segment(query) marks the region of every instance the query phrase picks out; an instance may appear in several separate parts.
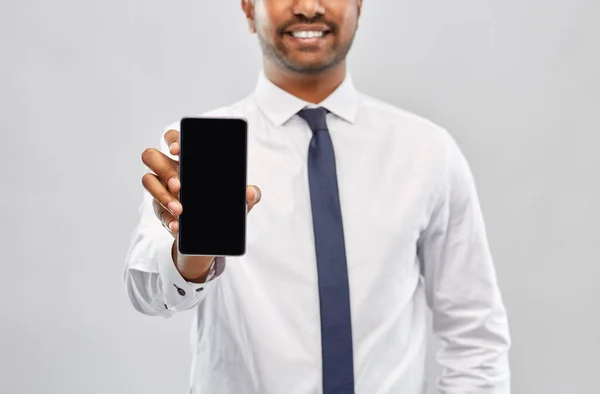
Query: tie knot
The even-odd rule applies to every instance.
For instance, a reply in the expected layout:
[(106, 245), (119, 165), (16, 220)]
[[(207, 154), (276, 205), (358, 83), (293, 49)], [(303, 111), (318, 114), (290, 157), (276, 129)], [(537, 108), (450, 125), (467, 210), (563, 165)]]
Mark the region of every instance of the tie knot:
[(300, 111), (298, 115), (306, 121), (313, 132), (315, 132), (318, 130), (327, 130), (327, 126), (326, 119), (327, 110), (321, 106), (317, 108), (306, 108)]

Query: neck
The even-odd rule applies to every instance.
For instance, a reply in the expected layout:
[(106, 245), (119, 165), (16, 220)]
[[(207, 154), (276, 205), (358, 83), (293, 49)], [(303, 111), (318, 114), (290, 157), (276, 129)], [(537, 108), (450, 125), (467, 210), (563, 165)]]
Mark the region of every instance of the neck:
[(333, 67), (318, 74), (302, 74), (283, 69), (279, 66), (265, 60), (264, 63), (264, 71), (267, 78), (273, 83), (282, 89), (295, 96), (309, 103), (317, 104), (321, 102), (334, 92), (337, 87), (343, 82), (346, 75), (346, 65), (345, 60)]

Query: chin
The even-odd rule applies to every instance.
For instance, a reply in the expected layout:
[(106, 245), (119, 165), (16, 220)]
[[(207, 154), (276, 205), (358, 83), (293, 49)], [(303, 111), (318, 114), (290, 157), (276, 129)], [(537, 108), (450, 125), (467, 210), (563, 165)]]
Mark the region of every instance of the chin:
[(332, 67), (337, 63), (331, 59), (287, 59), (286, 64), (287, 68), (295, 72), (311, 74), (318, 73), (322, 72)]
[(325, 71), (332, 67), (332, 64), (326, 63), (327, 64), (321, 63), (289, 63), (285, 66), (291, 71), (302, 74), (317, 74)]

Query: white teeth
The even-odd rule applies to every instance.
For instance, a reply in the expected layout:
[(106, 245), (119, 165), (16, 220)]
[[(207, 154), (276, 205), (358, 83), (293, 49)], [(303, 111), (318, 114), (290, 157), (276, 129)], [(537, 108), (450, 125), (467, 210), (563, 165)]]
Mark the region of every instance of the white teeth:
[(301, 38), (305, 39), (312, 38), (319, 38), (323, 36), (325, 32), (319, 31), (295, 31), (297, 32), (292, 32), (292, 35), (296, 38)]

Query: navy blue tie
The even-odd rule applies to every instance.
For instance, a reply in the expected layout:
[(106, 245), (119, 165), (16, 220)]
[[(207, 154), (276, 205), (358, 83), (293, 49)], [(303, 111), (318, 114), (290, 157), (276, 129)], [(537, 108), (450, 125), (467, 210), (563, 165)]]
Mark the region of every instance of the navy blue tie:
[(327, 110), (323, 108), (301, 110), (298, 115), (307, 122), (313, 133), (308, 152), (308, 172), (317, 263), (320, 303), (323, 375), (323, 394), (354, 394), (353, 353), (350, 302), (346, 257), (342, 218), (339, 199), (334, 150), (326, 121)]

